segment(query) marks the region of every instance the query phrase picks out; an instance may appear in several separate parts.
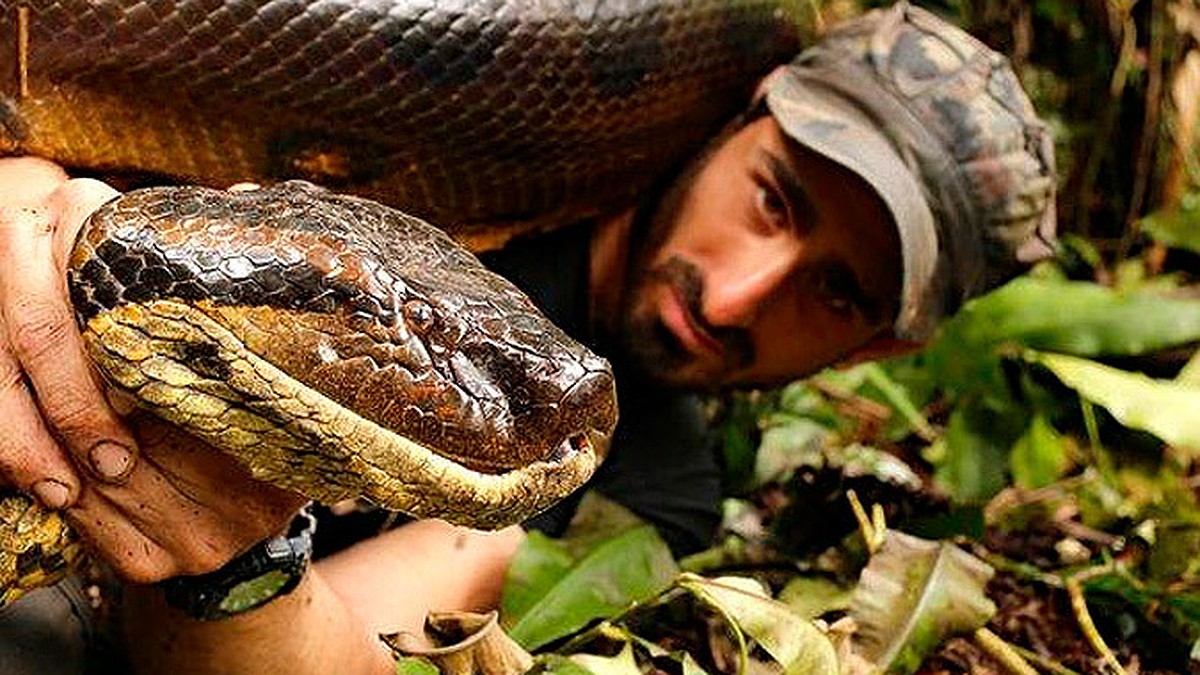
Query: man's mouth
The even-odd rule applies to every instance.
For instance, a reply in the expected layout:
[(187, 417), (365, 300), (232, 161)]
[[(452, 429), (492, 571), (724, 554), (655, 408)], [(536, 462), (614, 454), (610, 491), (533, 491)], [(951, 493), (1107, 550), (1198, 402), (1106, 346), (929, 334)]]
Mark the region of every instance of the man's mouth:
[(662, 311), (661, 320), (686, 350), (697, 356), (708, 356), (718, 359), (724, 359), (725, 347), (717, 340), (701, 325), (678, 289), (671, 285), (666, 296)]

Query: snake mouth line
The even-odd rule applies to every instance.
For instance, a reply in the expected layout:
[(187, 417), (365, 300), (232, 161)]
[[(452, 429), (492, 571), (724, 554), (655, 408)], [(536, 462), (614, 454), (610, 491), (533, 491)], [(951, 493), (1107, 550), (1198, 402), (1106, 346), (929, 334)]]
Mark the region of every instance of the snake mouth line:
[[(141, 304), (122, 305), (88, 319), (83, 335), (93, 358), (111, 380), (134, 395), (140, 405), (237, 458), (254, 476), (327, 503), (361, 495), (385, 507), (421, 517), (435, 517), (471, 527), (495, 528), (523, 520), (550, 506), (588, 480), (607, 448), (606, 434), (596, 430), (571, 434), (543, 459), (500, 473), (484, 473), (366, 419), (301, 382), (248, 349), (233, 332), (198, 307), (167, 300), (156, 300)], [(211, 343), (213, 357), (224, 363), (220, 380), (193, 369), (179, 344)]]

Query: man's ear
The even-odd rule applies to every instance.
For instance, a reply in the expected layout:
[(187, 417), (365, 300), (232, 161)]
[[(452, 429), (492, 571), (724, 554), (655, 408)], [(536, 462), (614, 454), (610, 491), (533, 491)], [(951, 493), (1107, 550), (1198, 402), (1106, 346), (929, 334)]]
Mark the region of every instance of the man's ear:
[(883, 335), (876, 336), (866, 343), (856, 348), (844, 356), (838, 363), (837, 367), (847, 367), (870, 361), (880, 360), (918, 351), (924, 346), (924, 342), (900, 339), (888, 333)]
[(770, 86), (778, 77), (782, 76), (787, 66), (781, 65), (776, 67), (759, 81), (755, 89), (752, 100), (752, 107), (764, 98)]

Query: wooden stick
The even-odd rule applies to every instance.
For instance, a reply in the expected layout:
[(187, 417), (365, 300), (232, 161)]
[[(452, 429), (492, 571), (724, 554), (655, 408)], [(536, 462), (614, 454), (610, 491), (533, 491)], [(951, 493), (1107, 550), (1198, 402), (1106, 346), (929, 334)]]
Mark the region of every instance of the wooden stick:
[(1126, 675), (1126, 672), (1095, 626), (1088, 609), (1080, 581), (1076, 575), (1066, 580), (1066, 589), (1070, 598), (1071, 605), (1081, 630), (1089, 643), (1114, 674)]
[(1010, 644), (1012, 649), (1041, 669), (1053, 675), (1080, 675), (1079, 673), (1066, 667), (1054, 660), (1044, 656), (1038, 653), (1015, 644)]
[(1011, 645), (986, 628), (979, 628), (974, 634), (974, 638), (978, 646), (999, 662), (1014, 675), (1038, 675), (1036, 670), (1019, 654), (1015, 651)]
[(30, 94), (28, 72), (29, 28), (29, 7), (20, 5), (17, 9), (17, 52), (18, 74), (18, 90), (20, 98), (28, 98)]

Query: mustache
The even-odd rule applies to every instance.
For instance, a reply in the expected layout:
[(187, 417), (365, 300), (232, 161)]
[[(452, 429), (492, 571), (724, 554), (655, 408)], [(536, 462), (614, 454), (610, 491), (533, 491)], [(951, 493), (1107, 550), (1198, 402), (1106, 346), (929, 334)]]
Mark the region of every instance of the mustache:
[(708, 322), (703, 312), (703, 301), (704, 285), (703, 276), (695, 265), (677, 256), (673, 256), (649, 272), (649, 276), (653, 280), (669, 284), (678, 291), (693, 321), (721, 345), (737, 367), (746, 367), (754, 361), (755, 356), (753, 342), (747, 330), (739, 327), (717, 327)]

